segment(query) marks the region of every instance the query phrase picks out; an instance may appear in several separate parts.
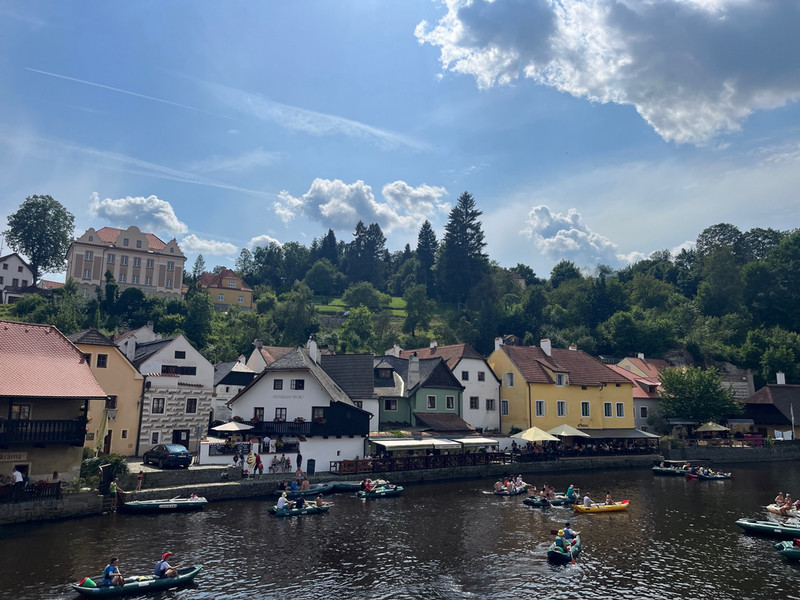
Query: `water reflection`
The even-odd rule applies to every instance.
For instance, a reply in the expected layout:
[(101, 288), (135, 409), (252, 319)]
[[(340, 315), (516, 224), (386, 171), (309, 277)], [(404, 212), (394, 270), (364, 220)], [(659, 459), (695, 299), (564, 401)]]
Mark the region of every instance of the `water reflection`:
[[(64, 583), (98, 573), (112, 554), (120, 556), (122, 573), (148, 572), (162, 551), (173, 551), (177, 562), (204, 564), (195, 588), (163, 593), (152, 597), (181, 599), (330, 598), (559, 598), (576, 595), (582, 598), (797, 598), (794, 582), (799, 570), (772, 550), (772, 541), (742, 535), (733, 522), (741, 516), (767, 517), (762, 508), (779, 490), (800, 493), (800, 476), (787, 462), (772, 466), (756, 465), (737, 468), (731, 481), (692, 481), (677, 477), (655, 477), (647, 470), (547, 475), (547, 483), (562, 490), (572, 483), (599, 499), (609, 490), (615, 499), (631, 499), (628, 512), (575, 515), (567, 508), (535, 509), (523, 505), (521, 497), (504, 498), (484, 493), (492, 484), (491, 479), (408, 487), (401, 497), (366, 501), (347, 495), (330, 496), (335, 505), (328, 514), (281, 520), (268, 515), (266, 499), (211, 504), (202, 512), (180, 515), (114, 515), (64, 522), (5, 527), (0, 533), (0, 599), (74, 598)], [(583, 552), (575, 565), (554, 567), (545, 560), (551, 532), (568, 520), (582, 533)], [(528, 477), (539, 486), (545, 479)]]

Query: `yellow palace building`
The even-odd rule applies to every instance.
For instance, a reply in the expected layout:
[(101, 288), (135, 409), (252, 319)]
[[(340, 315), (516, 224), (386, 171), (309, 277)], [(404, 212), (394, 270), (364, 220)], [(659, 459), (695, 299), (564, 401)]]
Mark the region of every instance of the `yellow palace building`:
[(501, 338), (496, 338), (495, 351), (488, 357), (488, 363), (501, 382), (500, 395), (501, 431), (522, 430), (535, 426), (547, 430), (565, 424), (580, 430), (597, 439), (620, 438), (625, 439), (654, 437), (634, 428), (633, 383), (578, 348), (562, 349), (552, 348), (549, 339), (542, 339), (540, 346), (520, 346), (503, 344)]

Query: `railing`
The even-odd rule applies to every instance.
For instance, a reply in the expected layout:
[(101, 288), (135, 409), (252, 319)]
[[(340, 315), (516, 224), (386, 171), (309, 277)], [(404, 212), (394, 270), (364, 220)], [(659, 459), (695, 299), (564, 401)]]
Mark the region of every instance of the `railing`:
[(248, 423), (254, 427), (248, 432), (258, 436), (266, 436), (273, 438), (284, 436), (306, 436), (315, 435), (312, 432), (312, 422), (278, 421), (258, 421)]
[(334, 461), (330, 461), (329, 466), (330, 471), (341, 475), (377, 472), (387, 472), (480, 465), (491, 464), (507, 464), (511, 462), (511, 454), (503, 452), (478, 452), (474, 453), (410, 456), (400, 457)]
[(83, 445), (85, 439), (86, 427), (84, 419), (66, 420), (0, 420), (0, 445), (30, 443), (62, 443), (78, 445)]
[(39, 482), (35, 483), (29, 483), (23, 487), (12, 484), (6, 485), (0, 485), (0, 503), (28, 502), (41, 500), (54, 499), (60, 499), (62, 494), (61, 486), (61, 482)]

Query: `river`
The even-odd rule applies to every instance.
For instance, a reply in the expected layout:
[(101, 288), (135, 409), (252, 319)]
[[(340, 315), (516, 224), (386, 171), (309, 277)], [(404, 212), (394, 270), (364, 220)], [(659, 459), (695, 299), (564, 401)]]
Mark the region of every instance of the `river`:
[[(97, 577), (111, 555), (119, 556), (122, 574), (148, 573), (163, 550), (174, 552), (173, 562), (204, 564), (194, 587), (148, 596), (186, 600), (363, 598), (392, 599), (520, 598), (641, 599), (798, 599), (799, 566), (786, 561), (772, 548), (774, 540), (743, 535), (734, 521), (741, 517), (768, 518), (763, 508), (780, 490), (800, 494), (800, 474), (792, 462), (736, 465), (731, 481), (702, 481), (653, 475), (649, 469), (599, 471), (547, 475), (547, 483), (561, 491), (571, 483), (600, 501), (608, 490), (615, 499), (630, 499), (628, 512), (576, 515), (568, 508), (534, 509), (522, 504), (522, 497), (498, 497), (488, 493), (493, 480), (470, 480), (407, 487), (401, 497), (364, 501), (349, 493), (327, 496), (336, 505), (326, 514), (283, 519), (268, 516), (266, 499), (211, 503), (201, 513), (145, 515), (109, 514), (101, 517), (0, 527), (0, 600), (76, 599), (65, 584), (87, 575)], [(552, 531), (568, 520), (581, 532), (583, 550), (575, 565), (551, 566), (545, 558)], [(525, 479), (540, 486), (545, 479), (531, 475)]]

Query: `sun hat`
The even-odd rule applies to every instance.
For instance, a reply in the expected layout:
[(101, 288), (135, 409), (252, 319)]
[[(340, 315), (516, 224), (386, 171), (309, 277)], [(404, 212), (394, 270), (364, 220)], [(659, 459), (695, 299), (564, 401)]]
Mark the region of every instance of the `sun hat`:
[(564, 535), (564, 531), (560, 529), (558, 532), (559, 537)]
[(174, 554), (170, 552), (166, 552), (162, 554), (162, 560), (167, 560), (165, 559), (172, 555)]

